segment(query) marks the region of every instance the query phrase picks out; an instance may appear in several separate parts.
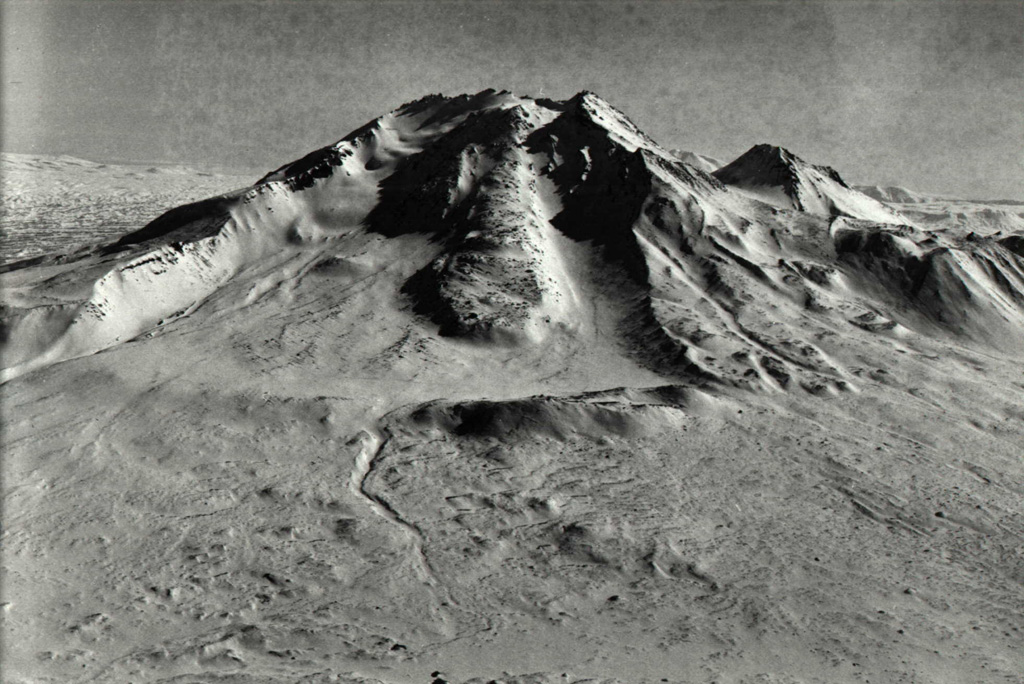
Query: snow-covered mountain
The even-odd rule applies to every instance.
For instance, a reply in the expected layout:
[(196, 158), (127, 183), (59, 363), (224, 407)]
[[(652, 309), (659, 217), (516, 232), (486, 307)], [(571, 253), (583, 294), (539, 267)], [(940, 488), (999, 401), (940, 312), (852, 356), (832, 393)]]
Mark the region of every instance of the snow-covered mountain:
[[(667, 302), (687, 306), (707, 297), (708, 283), (725, 279), (740, 291), (776, 290), (770, 298), (800, 299), (802, 290), (842, 299), (846, 290), (833, 282), (791, 281), (792, 267), (780, 265), (797, 259), (846, 282), (861, 281), (876, 267), (894, 271), (894, 287), (872, 296), (911, 298), (901, 319), (907, 326), (939, 321), (920, 288), (931, 287), (956, 299), (965, 288), (930, 280), (937, 262), (985, 262), (951, 277), (969, 284), (971, 308), (983, 312), (956, 323), (957, 333), (1011, 342), (1023, 316), (1015, 293), (1019, 277), (997, 244), (963, 245), (903, 226), (900, 215), (846, 185), (834, 170), (810, 164), (781, 148), (759, 145), (710, 175), (673, 157), (599, 97), (585, 92), (565, 102), (537, 101), (487, 90), (474, 96), (424, 98), (393, 111), (331, 145), (269, 174), (250, 189), (174, 209), (142, 229), (110, 245), (73, 256), (39, 261), (35, 270), (15, 269), (10, 291), (8, 360), (12, 375), (123, 343), (191, 311), (225, 288), (248, 288), (243, 304), (265, 287), (249, 281), (283, 259), (301, 270), (352, 257), (338, 245), (354, 234), (385, 237), (422, 236), (441, 248), (420, 251), (427, 259), (399, 288), (417, 312), (437, 324), (441, 335), (539, 340), (580, 325), (596, 284), (579, 282), (572, 270), (581, 250), (603, 254), (630, 276), (631, 297), (643, 305), (636, 329), (659, 339), (657, 350), (672, 348), (687, 369), (722, 375), (701, 359), (721, 352), (702, 353), (691, 338), (670, 331), (662, 309)], [(721, 320), (703, 321), (701, 335), (720, 334), (734, 355), (765, 352)], [(831, 220), (808, 225), (812, 238), (794, 233), (785, 222), (751, 198)], [(45, 272), (44, 287), (36, 287), (30, 275)], [(757, 374), (771, 384), (772, 375), (757, 367)], [(724, 300), (720, 304), (731, 312), (738, 304)], [(784, 368), (784, 355), (769, 353)]]
[(846, 216), (865, 220), (890, 223), (904, 223), (899, 215), (872, 198), (848, 186), (833, 168), (808, 163), (785, 149), (761, 143), (753, 147), (734, 161), (716, 170), (713, 174), (721, 181), (760, 200), (781, 208), (798, 210), (828, 216)]
[(23, 681), (256, 682), (384, 681), (793, 681), (975, 681), (980, 670), (1007, 682), (1019, 671), (1020, 585), (1024, 322), (1024, 235), (972, 229), (972, 217), (932, 229), (847, 186), (836, 172), (763, 144), (713, 173), (659, 146), (610, 104), (589, 91), (558, 102), (492, 91), (412, 101), (238, 191), (177, 207), (117, 240), (2, 267), (5, 452), (5, 629), (20, 636), (4, 667)]

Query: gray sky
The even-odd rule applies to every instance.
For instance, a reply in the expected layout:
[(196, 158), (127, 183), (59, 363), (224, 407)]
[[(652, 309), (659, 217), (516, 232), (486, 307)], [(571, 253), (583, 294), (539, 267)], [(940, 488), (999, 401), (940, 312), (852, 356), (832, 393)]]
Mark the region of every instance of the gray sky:
[(450, 95), (493, 88), (562, 100), (585, 88), (606, 98), (662, 144), (730, 160), (758, 142), (778, 143), (812, 162), (832, 165), (850, 182), (891, 184), (966, 197), (1024, 198), (1024, 2), (1018, 0), (792, 1), (529, 2), (480, 0), (469, 2), (229, 2), (179, 0), (37, 1), (2, 3), (3, 150), (90, 158), (178, 162), (268, 170), (336, 140), (363, 123), (410, 100), (435, 91)]

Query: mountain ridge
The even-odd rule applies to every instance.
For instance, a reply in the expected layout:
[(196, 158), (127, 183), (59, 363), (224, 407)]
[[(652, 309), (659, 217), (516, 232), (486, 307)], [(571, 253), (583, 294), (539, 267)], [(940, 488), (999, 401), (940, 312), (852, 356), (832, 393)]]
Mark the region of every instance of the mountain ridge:
[(853, 218), (889, 223), (903, 223), (905, 219), (872, 198), (850, 187), (835, 170), (827, 166), (810, 164), (786, 149), (768, 144), (758, 144), (730, 163), (716, 170), (714, 174), (718, 179), (777, 207), (809, 212), (827, 216), (844, 215)]
[[(571, 329), (583, 302), (572, 292), (596, 286), (572, 282), (558, 241), (593, 245), (633, 281), (631, 297), (644, 303), (637, 333), (682, 362), (688, 372), (721, 377), (721, 369), (704, 368), (693, 339), (670, 333), (659, 312), (661, 299), (648, 294), (662, 288), (695, 303), (707, 297), (701, 288), (731, 279), (742, 292), (766, 290), (771, 298), (794, 288), (777, 266), (803, 252), (869, 273), (880, 259), (898, 271), (918, 262), (920, 249), (901, 237), (880, 252), (874, 237), (826, 252), (801, 237), (782, 250), (773, 212), (753, 188), (776, 188), (769, 204), (836, 221), (837, 215), (894, 227), (880, 231), (863, 223), (848, 224), (843, 234), (888, 235), (905, 231), (903, 218), (850, 188), (834, 170), (808, 163), (784, 149), (761, 144), (711, 174), (676, 159), (605, 101), (585, 91), (562, 103), (545, 103), (489, 90), (453, 98), (430, 96), (399, 107), (330, 145), (271, 172), (249, 189), (172, 210), (144, 228), (79, 258), (117, 265), (85, 292), (14, 319), (9, 357), (23, 361), (14, 374), (121, 343), (193, 307), (244, 272), (294, 247), (300, 260), (330, 251), (333, 240), (362, 227), (388, 238), (422, 234), (443, 247), (400, 288), (418, 313), (436, 323), (442, 335), (514, 340), (523, 335), (537, 342), (553, 331)], [(956, 328), (976, 340), (1005, 339), (1023, 317), (1016, 298), (995, 293), (1014, 292), (1020, 277), (1011, 252), (1000, 256), (937, 287), (944, 291), (955, 282), (975, 282), (974, 308), (994, 297), (982, 324)], [(709, 330), (740, 344), (733, 356), (766, 350), (729, 320), (743, 304), (723, 285)], [(920, 287), (914, 284), (899, 304), (904, 325), (933, 327), (941, 313), (917, 314)], [(773, 374), (754, 363), (754, 372), (771, 387), (779, 377), (805, 374), (808, 369), (771, 350), (768, 365), (790, 368)], [(915, 229), (916, 241), (933, 249), (974, 249)], [(837, 281), (808, 282), (807, 296), (843, 297)], [(64, 328), (65, 332), (47, 343), (45, 331)], [(856, 244), (865, 252), (853, 259), (847, 246)], [(836, 233), (823, 224), (814, 229), (824, 236)], [(672, 275), (663, 283), (653, 264)], [(841, 274), (831, 264), (816, 271)]]

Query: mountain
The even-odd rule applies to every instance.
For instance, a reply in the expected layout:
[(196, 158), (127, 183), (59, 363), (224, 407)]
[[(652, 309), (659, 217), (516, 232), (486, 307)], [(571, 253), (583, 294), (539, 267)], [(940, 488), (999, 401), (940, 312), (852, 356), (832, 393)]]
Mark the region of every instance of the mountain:
[(3, 200), (0, 210), (0, 265), (57, 252), (68, 252), (79, 246), (109, 242), (152, 221), (167, 208), (201, 199), (228, 189), (248, 186), (256, 176), (210, 172), (174, 165), (100, 163), (67, 156), (58, 156), (0, 153), (0, 190)]
[(1024, 524), (1020, 511), (1024, 334), (1024, 236), (978, 232), (959, 224), (929, 230), (848, 187), (835, 171), (761, 145), (712, 174), (671, 154), (593, 92), (558, 102), (490, 91), (416, 100), (265, 176), (248, 188), (177, 207), (113, 241), (3, 266), (5, 553), (6, 668), (15, 680), (172, 682), (451, 681), (974, 681), (1011, 681), (1019, 670)]
[(844, 216), (871, 221), (890, 223), (904, 223), (899, 215), (872, 198), (849, 187), (834, 169), (829, 167), (810, 164), (787, 150), (762, 143), (753, 147), (734, 161), (714, 172), (716, 178), (736, 189), (779, 208), (792, 209), (828, 216)]

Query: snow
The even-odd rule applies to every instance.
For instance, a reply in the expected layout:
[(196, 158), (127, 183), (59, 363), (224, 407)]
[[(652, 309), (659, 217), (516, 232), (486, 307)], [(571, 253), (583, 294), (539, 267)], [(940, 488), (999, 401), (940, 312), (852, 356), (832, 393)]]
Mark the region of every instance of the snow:
[(804, 211), (825, 216), (842, 215), (865, 220), (898, 224), (905, 223), (905, 219), (876, 200), (848, 187), (834, 170), (808, 163), (786, 150), (768, 145), (757, 145), (737, 159), (714, 172), (715, 176), (740, 192), (776, 207)]
[[(4, 542), (5, 676), (17, 681), (485, 682), (822, 680), (973, 681), (981, 669), (1007, 681), (1017, 672), (1020, 586), (1006, 570), (1024, 536), (1020, 519), (1024, 270), (1009, 208), (941, 201), (913, 204), (942, 218), (910, 221), (842, 182), (837, 172), (767, 146), (709, 174), (651, 141), (618, 110), (590, 92), (560, 103), (488, 91), (414, 101), (240, 190), (168, 214), (138, 234), (4, 268)], [(124, 172), (70, 160), (15, 159), (25, 217), (48, 217), (49, 187), (118, 185)], [(155, 196), (188, 174), (145, 174), (102, 196)]]
[(716, 158), (684, 150), (676, 149), (671, 149), (670, 153), (681, 161), (710, 174), (724, 165), (722, 161)]

